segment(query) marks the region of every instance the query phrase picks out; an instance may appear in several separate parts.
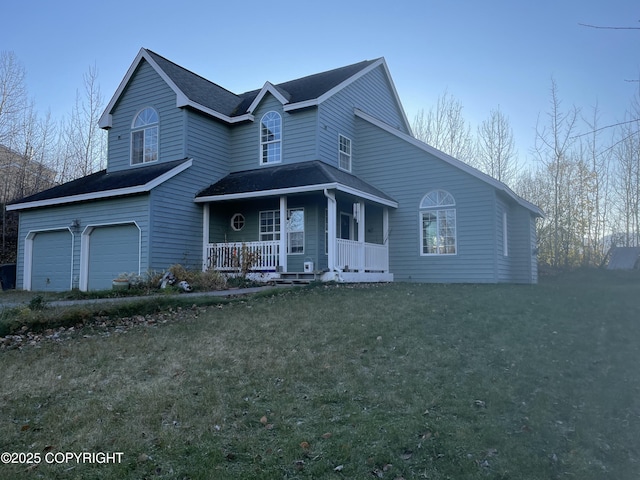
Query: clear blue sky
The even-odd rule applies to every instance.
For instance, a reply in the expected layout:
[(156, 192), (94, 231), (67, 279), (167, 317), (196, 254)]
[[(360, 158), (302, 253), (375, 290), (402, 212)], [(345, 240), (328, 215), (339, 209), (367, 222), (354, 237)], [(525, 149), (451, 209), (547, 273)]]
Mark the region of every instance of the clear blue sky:
[(141, 47), (148, 48), (236, 93), (261, 87), (266, 80), (276, 83), (384, 55), (410, 122), (420, 108), (429, 109), (445, 89), (463, 104), (465, 117), (475, 128), (498, 104), (513, 125), (520, 157), (525, 157), (532, 146), (537, 118), (548, 110), (550, 81), (555, 78), (564, 107), (579, 106), (591, 117), (591, 107), (599, 102), (602, 125), (621, 120), (640, 84), (624, 81), (640, 78), (640, 30), (601, 30), (583, 27), (578, 24), (640, 27), (640, 4), (635, 0), (543, 0), (524, 2), (509, 0), (443, 0), (347, 1), (325, 0), (321, 2), (236, 0), (232, 1), (120, 1), (100, 2), (75, 0), (54, 2), (23, 0), (4, 3), (0, 25), (0, 50), (13, 51), (26, 70), (28, 91), (40, 113), (50, 110), (55, 119), (69, 113), (88, 67), (96, 65), (105, 102), (109, 100)]

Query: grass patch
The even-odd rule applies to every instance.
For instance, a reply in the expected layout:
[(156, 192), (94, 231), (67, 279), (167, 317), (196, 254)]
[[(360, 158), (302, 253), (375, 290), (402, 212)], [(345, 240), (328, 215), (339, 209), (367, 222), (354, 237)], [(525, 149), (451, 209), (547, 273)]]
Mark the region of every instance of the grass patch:
[(88, 327), (62, 343), (45, 342), (36, 347), (1, 352), (3, 372), (0, 382), (0, 451), (31, 452), (124, 452), (121, 464), (98, 465), (80, 464), (0, 465), (0, 475), (5, 478), (193, 479), (354, 478), (507, 479), (600, 478), (633, 479), (640, 474), (640, 374), (637, 367), (640, 341), (640, 278), (632, 273), (581, 272), (546, 279), (538, 286), (494, 285), (323, 285), (233, 301), (184, 313), (183, 318), (117, 333)]

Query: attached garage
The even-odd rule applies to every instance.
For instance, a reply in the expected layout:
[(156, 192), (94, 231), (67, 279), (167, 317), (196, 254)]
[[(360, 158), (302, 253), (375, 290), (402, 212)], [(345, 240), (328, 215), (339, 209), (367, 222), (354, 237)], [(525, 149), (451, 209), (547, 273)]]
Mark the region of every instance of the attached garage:
[(140, 266), (140, 230), (136, 224), (122, 224), (118, 225), (98, 226), (88, 228), (83, 235), (83, 250), (86, 254), (87, 268), (87, 290), (93, 290), (112, 289), (112, 280), (124, 273), (134, 273), (139, 274)]
[(68, 229), (52, 231), (36, 232), (29, 234), (27, 240), (31, 246), (31, 276), (30, 289), (37, 291), (63, 291), (71, 289), (72, 281), (72, 270), (73, 236)]

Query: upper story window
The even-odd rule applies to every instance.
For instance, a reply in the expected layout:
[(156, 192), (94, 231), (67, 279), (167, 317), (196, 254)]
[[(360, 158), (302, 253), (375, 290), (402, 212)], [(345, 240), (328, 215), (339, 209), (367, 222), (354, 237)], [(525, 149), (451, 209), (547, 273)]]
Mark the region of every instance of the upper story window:
[(260, 144), (261, 146), (261, 164), (276, 163), (281, 161), (282, 125), (282, 120), (280, 115), (276, 112), (270, 111), (263, 116), (261, 122)]
[(347, 137), (340, 134), (339, 137), (339, 167), (344, 170), (351, 171), (351, 140)]
[(155, 109), (150, 107), (146, 107), (137, 114), (132, 123), (131, 144), (131, 164), (133, 165), (156, 161), (158, 158), (158, 115)]
[(420, 204), (420, 237), (421, 255), (445, 255), (456, 254), (456, 215), (455, 200), (451, 194), (443, 190), (435, 190), (426, 194), (423, 198)]

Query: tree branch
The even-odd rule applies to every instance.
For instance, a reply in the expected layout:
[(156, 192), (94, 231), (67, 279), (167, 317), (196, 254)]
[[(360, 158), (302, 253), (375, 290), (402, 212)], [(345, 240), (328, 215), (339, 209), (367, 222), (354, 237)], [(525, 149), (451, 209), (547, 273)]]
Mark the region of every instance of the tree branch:
[(599, 29), (621, 30), (640, 30), (640, 27), (628, 27), (606, 26), (602, 26), (587, 24), (582, 23), (578, 23), (578, 25), (590, 28)]

